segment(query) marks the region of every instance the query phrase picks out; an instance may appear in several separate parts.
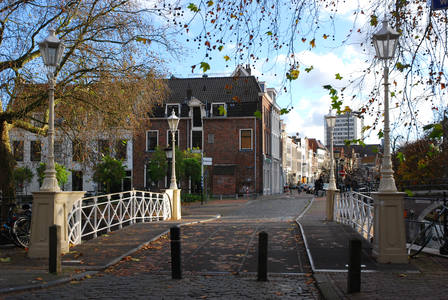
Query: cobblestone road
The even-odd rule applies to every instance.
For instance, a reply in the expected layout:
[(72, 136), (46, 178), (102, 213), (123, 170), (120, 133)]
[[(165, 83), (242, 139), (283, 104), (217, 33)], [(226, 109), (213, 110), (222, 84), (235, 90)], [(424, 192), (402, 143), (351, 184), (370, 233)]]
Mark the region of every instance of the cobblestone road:
[[(296, 226), (293, 222), (311, 200), (311, 196), (298, 198), (296, 194), (296, 198), (273, 197), (269, 199), (263, 198), (252, 201), (225, 215), (218, 221), (202, 224), (182, 227), (182, 239), (183, 259), (185, 263), (183, 280), (171, 280), (169, 240), (167, 237), (157, 240), (125, 260), (98, 274), (85, 279), (42, 290), (8, 295), (5, 299), (182, 299), (321, 299), (311, 276), (307, 272), (309, 267), (305, 253), (300, 245), (300, 237)], [(262, 230), (269, 232), (269, 257), (268, 282), (257, 281), (256, 270), (257, 257), (256, 253), (257, 235)]]

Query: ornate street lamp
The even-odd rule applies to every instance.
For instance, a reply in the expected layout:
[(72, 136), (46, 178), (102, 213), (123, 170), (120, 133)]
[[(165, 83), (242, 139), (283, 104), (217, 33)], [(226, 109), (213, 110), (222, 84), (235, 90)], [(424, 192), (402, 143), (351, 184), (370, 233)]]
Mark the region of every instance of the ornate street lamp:
[(389, 84), (388, 80), (389, 66), (389, 60), (394, 58), (395, 53), (400, 35), (398, 32), (388, 26), (388, 21), (386, 18), (383, 22), (383, 27), (375, 34), (374, 34), (372, 39), (378, 58), (383, 62), (384, 72), (384, 86), (385, 90), (384, 95), (385, 108), (384, 117), (384, 137), (385, 141), (382, 177), (380, 181), (379, 192), (397, 192), (393, 175), (390, 150), (390, 138), (389, 115)]
[(45, 176), (42, 187), (39, 189), (42, 191), (59, 191), (60, 189), (57, 181), (54, 160), (54, 96), (55, 72), (60, 63), (64, 51), (66, 47), (55, 35), (55, 30), (52, 28), (48, 29), (49, 34), (47, 38), (38, 44), (43, 61), (46, 68), (48, 80), (49, 80), (49, 110), (48, 148), (48, 152)]
[(335, 190), (337, 189), (335, 184), (334, 171), (334, 166), (333, 159), (334, 161), (333, 152), (333, 133), (337, 117), (336, 115), (332, 113), (331, 109), (330, 108), (329, 114), (324, 116), (327, 123), (327, 127), (329, 128), (330, 132), (330, 176), (329, 185), (328, 189)]
[(171, 178), (170, 189), (177, 189), (177, 185), (175, 171), (175, 133), (177, 130), (179, 122), (179, 118), (175, 115), (174, 109), (173, 108), (171, 116), (167, 118), (167, 119), (172, 135), (172, 174)]
[(389, 60), (393, 59), (400, 35), (398, 32), (389, 27), (387, 19), (383, 21), (383, 27), (377, 33), (373, 35), (373, 41), (377, 56), (383, 62), (384, 74), (384, 85), (385, 89), (384, 98), (385, 107), (384, 116), (384, 138), (385, 140), (382, 176), (378, 193), (371, 193), (374, 202), (373, 213), (374, 217), (373, 226), (374, 233), (372, 255), (378, 263), (407, 263), (408, 259), (406, 245), (406, 233), (403, 215), (403, 193), (398, 193), (395, 184), (392, 167), (390, 149), (389, 107), (389, 84), (388, 80), (389, 66)]

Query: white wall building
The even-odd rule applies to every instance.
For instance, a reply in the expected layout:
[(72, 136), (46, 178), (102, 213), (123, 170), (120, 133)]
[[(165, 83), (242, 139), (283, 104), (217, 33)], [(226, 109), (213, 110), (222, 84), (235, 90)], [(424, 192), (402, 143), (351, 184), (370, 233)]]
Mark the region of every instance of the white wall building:
[[(343, 114), (338, 116), (337, 115), (336, 124), (334, 130), (334, 145), (344, 145), (344, 140), (363, 139), (364, 137), (362, 130), (363, 125), (364, 127), (363, 119), (358, 117), (353, 114)], [(325, 120), (324, 121), (324, 135), (325, 145), (328, 146), (330, 145), (330, 133)]]
[[(30, 132), (15, 128), (9, 132), (11, 146), (13, 154), (16, 160), (16, 167), (21, 167), (26, 166), (33, 172), (34, 176), (32, 182), (27, 186), (22, 187), (16, 186), (17, 194), (30, 195), (32, 191), (38, 191), (40, 187), (36, 170), (39, 166), (40, 162), (47, 163), (48, 143), (48, 139)], [(92, 163), (89, 164), (78, 161), (76, 151), (76, 147), (71, 140), (66, 137), (59, 135), (56, 129), (54, 137), (54, 151), (55, 163), (65, 166), (69, 173), (67, 183), (60, 185), (62, 191), (79, 191), (98, 192), (98, 185), (92, 181), (93, 172), (92, 167)], [(103, 136), (97, 136), (96, 139), (91, 140), (87, 147), (101, 153), (103, 148), (108, 147), (111, 151), (111, 156), (123, 158), (127, 176), (122, 185), (123, 190), (132, 190), (132, 173), (133, 161), (132, 152), (133, 142), (130, 134), (116, 132), (114, 139)], [(100, 154), (98, 153), (98, 162)]]

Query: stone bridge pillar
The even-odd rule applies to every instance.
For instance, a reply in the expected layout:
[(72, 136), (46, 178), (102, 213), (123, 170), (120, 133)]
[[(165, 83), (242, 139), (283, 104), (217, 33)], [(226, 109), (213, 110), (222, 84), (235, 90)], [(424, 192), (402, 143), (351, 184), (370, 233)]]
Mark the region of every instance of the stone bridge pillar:
[(84, 191), (69, 192), (57, 191), (37, 191), (33, 193), (33, 210), (31, 222), (31, 229), (30, 244), (28, 252), (28, 257), (33, 258), (49, 258), (49, 227), (53, 225), (59, 225), (61, 228), (61, 253), (69, 253), (68, 228), (67, 221), (68, 215), (72, 209), (74, 203), (83, 197), (86, 192)]

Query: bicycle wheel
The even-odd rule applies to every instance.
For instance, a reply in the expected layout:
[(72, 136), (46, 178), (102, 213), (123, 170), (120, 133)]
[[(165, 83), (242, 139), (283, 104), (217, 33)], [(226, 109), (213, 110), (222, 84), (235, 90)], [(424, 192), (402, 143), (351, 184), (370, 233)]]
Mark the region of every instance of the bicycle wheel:
[(415, 256), (422, 251), (431, 239), (433, 235), (433, 223), (430, 224), (430, 225), (421, 231), (419, 233), (413, 240), (410, 245), (408, 249), (408, 253), (409, 257), (413, 257)]
[(26, 248), (29, 246), (30, 238), (30, 233), (31, 219), (27, 217), (22, 217), (17, 220), (14, 224), (13, 231), (13, 237), (15, 241), (18, 246)]

